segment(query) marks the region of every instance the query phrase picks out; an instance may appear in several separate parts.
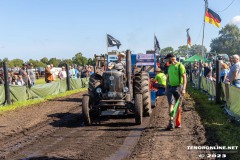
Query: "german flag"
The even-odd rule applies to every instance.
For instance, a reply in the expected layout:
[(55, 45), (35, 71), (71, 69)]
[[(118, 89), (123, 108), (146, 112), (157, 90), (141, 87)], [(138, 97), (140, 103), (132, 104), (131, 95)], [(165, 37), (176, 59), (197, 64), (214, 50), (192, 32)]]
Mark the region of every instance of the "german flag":
[(190, 47), (191, 45), (191, 38), (188, 31), (187, 34), (187, 43)]
[(210, 9), (208, 8), (205, 14), (205, 21), (209, 23), (214, 25), (219, 28), (220, 27), (221, 19), (219, 15)]

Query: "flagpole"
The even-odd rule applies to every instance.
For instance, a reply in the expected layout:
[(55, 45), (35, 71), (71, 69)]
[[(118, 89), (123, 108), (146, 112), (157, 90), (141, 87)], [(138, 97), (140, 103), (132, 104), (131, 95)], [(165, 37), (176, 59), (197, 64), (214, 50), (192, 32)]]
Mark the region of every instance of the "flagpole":
[(204, 41), (205, 27), (205, 16), (208, 6), (208, 0), (204, 0), (205, 2), (205, 9), (204, 16), (203, 27), (203, 31), (202, 44), (202, 56), (204, 59), (204, 46), (203, 45)]
[(106, 44), (107, 56), (108, 54), (108, 37), (106, 32)]
[(155, 46), (156, 42), (155, 37), (155, 31), (154, 34), (154, 50), (156, 55), (156, 50)]
[(187, 59), (188, 57), (188, 32), (189, 28), (186, 30), (187, 34)]

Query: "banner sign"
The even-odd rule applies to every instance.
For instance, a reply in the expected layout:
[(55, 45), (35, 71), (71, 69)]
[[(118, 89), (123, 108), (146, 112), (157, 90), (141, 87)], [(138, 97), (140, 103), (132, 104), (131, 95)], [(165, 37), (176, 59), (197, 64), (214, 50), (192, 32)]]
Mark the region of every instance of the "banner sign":
[(148, 59), (154, 60), (154, 54), (138, 54), (136, 58), (137, 62), (139, 60), (148, 60), (146, 59), (150, 60)]
[(154, 62), (137, 62), (136, 65), (139, 66), (154, 66)]

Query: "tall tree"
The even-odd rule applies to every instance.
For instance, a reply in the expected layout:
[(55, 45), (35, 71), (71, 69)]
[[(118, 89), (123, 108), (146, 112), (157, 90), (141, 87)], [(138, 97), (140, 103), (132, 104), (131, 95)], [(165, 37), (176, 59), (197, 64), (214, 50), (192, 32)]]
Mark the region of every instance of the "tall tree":
[(210, 45), (211, 49), (212, 52), (216, 51), (218, 53), (225, 53), (231, 55), (235, 54), (239, 54), (240, 52), (240, 30), (237, 26), (232, 24), (228, 24), (219, 31), (219, 37), (213, 39)]
[(73, 61), (70, 59), (65, 59), (61, 60), (61, 61), (58, 66), (59, 67), (65, 66), (65, 64), (72, 65), (73, 65)]
[(24, 62), (23, 60), (19, 59), (14, 59), (10, 61), (9, 60), (8, 67), (13, 68), (15, 66), (21, 67)]
[(76, 54), (75, 55), (72, 59), (75, 65), (76, 64), (82, 66), (86, 65), (88, 61), (86, 57), (83, 56), (81, 52), (80, 52)]
[(41, 62), (45, 64), (48, 64), (48, 60), (49, 61), (47, 57), (42, 57), (44, 58), (40, 59)]
[(9, 62), (9, 59), (7, 58), (5, 58), (1, 61), (5, 62)]
[(48, 64), (53, 64), (54, 68), (55, 67), (59, 66), (59, 64), (61, 61), (61, 59), (54, 58), (50, 58), (52, 59), (49, 59)]
[[(189, 50), (189, 54), (191, 55), (200, 54), (201, 56), (202, 50), (202, 45), (200, 45), (194, 44), (194, 46), (193, 44)], [(203, 45), (204, 49), (204, 53), (208, 52), (207, 51), (206, 47), (204, 46)]]
[(30, 59), (28, 62), (28, 63), (32, 63), (35, 68), (42, 67), (46, 67), (46, 64), (41, 61), (37, 60)]
[(160, 53), (165, 55), (169, 53), (174, 51), (173, 47), (165, 47), (167, 48), (164, 48), (160, 51), (162, 52)]
[(94, 66), (95, 64), (95, 58), (89, 58), (87, 64), (90, 65)]
[(0, 67), (3, 67), (3, 61), (4, 60), (0, 59)]
[(175, 54), (182, 56), (185, 56), (187, 51), (187, 45), (183, 45), (181, 46), (178, 47), (178, 50), (175, 51)]

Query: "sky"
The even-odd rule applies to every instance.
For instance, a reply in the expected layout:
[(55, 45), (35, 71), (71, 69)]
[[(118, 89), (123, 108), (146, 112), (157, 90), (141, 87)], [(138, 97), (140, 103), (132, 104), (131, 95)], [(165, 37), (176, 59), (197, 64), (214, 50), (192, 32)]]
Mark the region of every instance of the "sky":
[[(92, 58), (94, 54), (101, 54), (106, 53), (107, 49), (106, 44), (106, 34), (108, 33), (121, 42), (120, 51), (129, 49), (136, 53), (144, 53), (148, 50), (154, 49), (154, 32), (157, 37), (161, 48), (171, 46), (175, 49), (187, 43), (186, 33), (186, 29), (190, 28), (189, 32), (192, 40), (192, 44), (201, 44), (204, 12), (204, 0), (123, 0), (119, 1), (111, 0), (0, 0), (0, 59), (6, 58), (11, 59), (19, 58), (26, 61), (30, 59), (40, 59), (44, 57), (64, 59), (71, 58), (80, 51), (85, 57)], [(229, 8), (226, 7), (234, 0), (209, 0), (209, 8), (219, 14), (222, 20), (221, 27), (232, 22), (240, 27), (240, 0), (235, 0)], [(216, 38), (221, 28), (218, 28), (210, 24), (206, 23), (204, 44), (208, 49), (212, 39)], [(117, 47), (110, 47), (107, 51), (117, 50)]]

